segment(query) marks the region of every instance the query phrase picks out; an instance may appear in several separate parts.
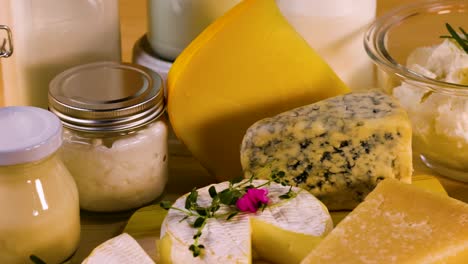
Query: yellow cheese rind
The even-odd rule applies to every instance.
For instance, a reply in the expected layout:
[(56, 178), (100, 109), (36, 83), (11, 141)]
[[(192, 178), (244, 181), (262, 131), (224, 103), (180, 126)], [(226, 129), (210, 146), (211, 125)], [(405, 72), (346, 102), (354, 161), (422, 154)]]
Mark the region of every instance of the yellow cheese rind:
[(171, 250), (172, 248), (172, 240), (169, 234), (167, 234), (161, 239), (157, 245), (157, 248), (159, 252), (160, 258), (158, 262), (160, 264), (172, 264)]
[(412, 180), (412, 184), (423, 189), (430, 191), (434, 193), (438, 193), (442, 195), (448, 195), (447, 192), (442, 185), (439, 180), (435, 177), (434, 176), (421, 174), (422, 175), (414, 175)]
[(450, 263), (467, 263), (468, 257), (468, 204), (439, 194), (435, 194), (417, 187), (390, 179), (386, 179), (379, 184), (356, 209), (352, 212), (303, 260), (302, 264), (321, 263)]
[(284, 18), (273, 0), (245, 0), (211, 25), (185, 49), (175, 62), (168, 75), (168, 111), (171, 123), (177, 136), (206, 168), (220, 180), (235, 178), (242, 174), (239, 155), (241, 142), (246, 129), (256, 121), (296, 107), (312, 103), (330, 97), (349, 92), (349, 90), (330, 68), (308, 45)]

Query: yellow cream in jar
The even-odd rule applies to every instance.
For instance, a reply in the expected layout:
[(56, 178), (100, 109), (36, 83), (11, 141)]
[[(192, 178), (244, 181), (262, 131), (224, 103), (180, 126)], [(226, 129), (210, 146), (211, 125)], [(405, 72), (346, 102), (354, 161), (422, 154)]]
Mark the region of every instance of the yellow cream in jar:
[(31, 263), (30, 256), (35, 255), (47, 263), (61, 263), (73, 254), (78, 245), (80, 237), (80, 214), (77, 188), (73, 179), (56, 153), (61, 144), (61, 125), (58, 119), (53, 114), (41, 109), (29, 107), (9, 107), (0, 109), (0, 123), (5, 124), (0, 131), (0, 209), (2, 213), (0, 220), (0, 263), (18, 264)]

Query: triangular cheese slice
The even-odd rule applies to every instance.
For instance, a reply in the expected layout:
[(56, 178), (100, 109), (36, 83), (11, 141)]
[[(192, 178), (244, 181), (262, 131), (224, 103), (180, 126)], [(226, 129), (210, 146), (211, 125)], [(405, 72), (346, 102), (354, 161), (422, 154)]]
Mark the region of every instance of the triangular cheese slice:
[(316, 54), (285, 19), (273, 0), (245, 0), (211, 25), (185, 49), (175, 62), (168, 75), (168, 111), (171, 123), (177, 136), (206, 168), (220, 180), (235, 178), (242, 173), (239, 155), (241, 141), (247, 128), (258, 120), (300, 106), (313, 103), (326, 98), (349, 92), (349, 90), (322, 59)]
[[(197, 230), (191, 226), (196, 217), (181, 221), (185, 214), (173, 209), (170, 210), (161, 228), (160, 263), (252, 263), (252, 247), (261, 258), (276, 263), (292, 264), (300, 262), (332, 228), (332, 220), (327, 210), (321, 202), (309, 193), (298, 188), (292, 188), (298, 196), (282, 201), (279, 196), (288, 192), (289, 187), (273, 183), (263, 188), (268, 188), (271, 202), (265, 210), (255, 213), (242, 213), (229, 220), (225, 220), (229, 212), (223, 211), (227, 208), (221, 208), (220, 215), (226, 213), (225, 217), (210, 218), (203, 231), (199, 242), (205, 246), (204, 255), (194, 258), (188, 247), (193, 243), (193, 237)], [(203, 206), (211, 205), (211, 199), (208, 193), (209, 186), (199, 190), (198, 203)], [(175, 201), (174, 207), (184, 208), (186, 195)], [(228, 182), (214, 185), (218, 192), (228, 187)], [(266, 182), (258, 180), (254, 182), (255, 187)]]
[(81, 263), (84, 264), (103, 264), (101, 263), (110, 264), (153, 264), (155, 263), (140, 246), (136, 240), (132, 237), (126, 233), (124, 233), (107, 241), (103, 243), (94, 249), (90, 255)]
[(307, 257), (301, 264), (330, 263), (392, 263), (399, 264), (438, 263), (468, 263), (468, 204), (440, 194), (431, 192), (393, 179), (385, 179), (373, 190), (360, 205), (344, 219), (337, 226)]

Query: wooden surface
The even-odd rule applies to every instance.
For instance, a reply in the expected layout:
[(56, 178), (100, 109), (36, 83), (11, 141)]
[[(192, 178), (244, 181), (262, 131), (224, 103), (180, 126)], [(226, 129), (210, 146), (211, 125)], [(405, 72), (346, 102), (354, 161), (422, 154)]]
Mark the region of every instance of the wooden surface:
[[(127, 212), (115, 214), (97, 214), (82, 212), (82, 236), (80, 245), (77, 251), (71, 260), (71, 263), (80, 263), (91, 251), (91, 250), (104, 241), (121, 233), (128, 219), (133, 212)], [(170, 171), (170, 176), (169, 183), (166, 189), (166, 196), (175, 197), (188, 191), (194, 186), (203, 186), (213, 181), (206, 173), (190, 156), (182, 155), (172, 155), (169, 161)], [(131, 61), (131, 50), (136, 40), (146, 32), (146, 1), (142, 0), (120, 0), (122, 41), (122, 53), (124, 61)], [(440, 177), (439, 178), (451, 197), (468, 202), (468, 185)], [(379, 1), (378, 14), (399, 3), (407, 3), (410, 1), (404, 0), (383, 0)], [(415, 157), (415, 163), (416, 173), (436, 174), (423, 166), (417, 157)], [(0, 106), (1, 104), (1, 94), (2, 86), (0, 80)], [(144, 246), (151, 251), (152, 244)], [(172, 146), (177, 143), (171, 142)]]

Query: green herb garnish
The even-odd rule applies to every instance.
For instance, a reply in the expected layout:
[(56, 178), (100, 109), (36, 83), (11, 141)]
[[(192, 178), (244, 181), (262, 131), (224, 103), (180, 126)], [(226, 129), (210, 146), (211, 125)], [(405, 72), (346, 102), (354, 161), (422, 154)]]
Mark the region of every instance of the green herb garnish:
[(289, 199), (293, 198), (297, 196), (297, 193), (296, 193), (292, 191), (292, 187), (291, 185), (287, 193), (284, 194), (278, 197), (281, 199)]
[(45, 264), (47, 263), (38, 257), (34, 255), (30, 255), (30, 257), (29, 257), (31, 261), (35, 264)]
[(468, 53), (468, 35), (466, 31), (461, 27), (459, 27), (461, 34), (457, 33), (457, 32), (449, 23), (445, 23), (446, 27), (450, 35), (446, 35), (439, 37), (442, 38), (446, 38), (455, 40), (462, 49), (467, 53)]
[[(258, 186), (253, 185), (254, 176), (249, 179), (245, 180), (238, 178), (231, 180), (227, 188), (219, 192), (212, 186), (207, 190), (212, 200), (210, 205), (206, 207), (200, 206), (197, 201), (199, 196), (195, 187), (187, 196), (183, 209), (172, 206), (171, 202), (165, 201), (161, 202), (160, 206), (166, 210), (173, 209), (186, 214), (180, 221), (184, 221), (191, 217), (195, 217), (192, 227), (196, 229), (195, 235), (193, 236), (194, 242), (188, 247), (195, 258), (201, 255), (205, 246), (199, 243), (199, 239), (206, 224), (209, 218), (222, 217), (226, 217), (226, 220), (230, 220), (241, 212), (248, 212), (239, 205), (246, 201), (247, 195), (251, 199), (254, 192), (264, 193), (263, 199), (267, 200), (256, 204), (254, 209), (264, 210), (268, 206), (268, 198), (266, 195), (267, 191), (258, 189), (264, 186), (270, 185), (271, 182), (277, 182), (286, 185), (282, 179), (285, 178), (285, 173), (281, 171), (277, 172), (273, 172), (270, 180)], [(290, 199), (298, 195), (292, 190), (292, 185), (287, 192), (277, 198), (282, 199)], [(229, 208), (230, 212), (219, 215), (215, 215), (222, 205)]]

